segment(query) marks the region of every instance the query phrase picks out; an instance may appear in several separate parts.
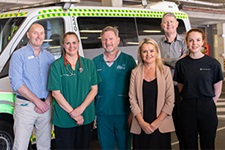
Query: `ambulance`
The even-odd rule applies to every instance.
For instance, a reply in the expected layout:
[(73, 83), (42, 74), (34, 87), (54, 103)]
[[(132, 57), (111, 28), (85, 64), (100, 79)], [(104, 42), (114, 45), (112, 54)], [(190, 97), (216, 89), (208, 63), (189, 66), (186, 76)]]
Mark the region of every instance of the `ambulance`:
[[(167, 12), (171, 12), (175, 14), (179, 22), (178, 34), (186, 33), (191, 27), (188, 16), (185, 12), (180, 11), (175, 3), (165, 1), (151, 4), (144, 8), (118, 7), (92, 6), (79, 6), (79, 0), (74, 0), (74, 2), (66, 2), (59, 0), (58, 3), (51, 4), (43, 6), (26, 7), (8, 10), (0, 13), (0, 149), (9, 150), (12, 148), (13, 142), (13, 120), (14, 100), (15, 96), (10, 86), (8, 74), (10, 59), (14, 51), (26, 45), (28, 41), (26, 34), (30, 26), (34, 23), (40, 23), (45, 29), (45, 39), (43, 45), (43, 47), (53, 54), (56, 60), (57, 59), (62, 56), (62, 49), (61, 45), (63, 36), (65, 32), (72, 31), (77, 34), (80, 41), (79, 55), (80, 55), (90, 59), (103, 52), (100, 39), (100, 33), (103, 28), (107, 26), (115, 26), (120, 30), (119, 35), (121, 39), (119, 46), (119, 50), (120, 50), (131, 55), (137, 60), (137, 50), (139, 41), (146, 37), (150, 37), (156, 40), (164, 35), (164, 33), (160, 26), (162, 15)], [(31, 137), (31, 141), (35, 141), (35, 135)]]

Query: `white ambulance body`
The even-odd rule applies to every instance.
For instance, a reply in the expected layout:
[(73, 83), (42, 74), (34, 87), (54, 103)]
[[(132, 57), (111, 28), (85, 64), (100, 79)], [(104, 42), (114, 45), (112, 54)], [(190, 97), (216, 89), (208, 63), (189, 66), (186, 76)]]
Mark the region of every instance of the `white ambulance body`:
[(186, 33), (191, 27), (187, 14), (178, 10), (177, 6), (173, 3), (169, 2), (163, 2), (144, 8), (129, 8), (121, 7), (117, 8), (113, 7), (94, 7), (76, 6), (76, 4), (71, 4), (69, 8), (65, 9), (63, 5), (57, 6), (49, 6), (26, 9), (22, 9), (0, 13), (0, 143), (0, 147), (11, 149), (13, 142), (13, 135), (12, 128), (13, 120), (12, 116), (13, 112), (14, 95), (9, 83), (8, 72), (10, 59), (13, 52), (21, 47), (26, 45), (28, 40), (26, 34), (32, 23), (39, 23), (43, 25), (45, 29), (45, 35), (46, 35), (43, 47), (50, 51), (54, 55), (56, 59), (62, 56), (62, 50), (61, 46), (62, 38), (65, 32), (72, 31), (78, 35), (80, 42), (79, 54), (90, 59), (103, 52), (100, 39), (100, 33), (103, 28), (109, 25), (118, 27), (121, 40), (119, 47), (119, 50), (132, 55), (137, 60), (137, 54), (138, 44), (140, 40), (146, 37), (150, 37), (156, 40), (164, 35), (164, 33), (160, 26), (162, 15), (167, 12), (173, 12), (176, 16), (179, 22), (178, 34)]

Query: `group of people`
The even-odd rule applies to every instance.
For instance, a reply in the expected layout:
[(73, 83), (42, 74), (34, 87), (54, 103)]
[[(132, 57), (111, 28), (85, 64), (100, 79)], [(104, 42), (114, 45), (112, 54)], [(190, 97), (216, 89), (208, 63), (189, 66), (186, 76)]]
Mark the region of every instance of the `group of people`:
[(31, 26), (27, 33), (29, 41), (26, 46), (14, 52), (11, 59), (9, 74), (11, 85), (16, 94), (14, 117), (14, 132), (15, 136), (13, 150), (22, 150), (27, 149), (30, 136), (34, 126), (36, 130), (37, 150), (49, 150), (51, 146), (51, 125), (54, 125), (56, 149), (89, 149), (92, 139), (93, 124), (96, 118), (97, 124), (98, 139), (102, 149), (171, 149), (171, 140), (170, 133), (176, 131), (180, 149), (198, 149), (198, 135), (200, 135), (200, 143), (201, 149), (215, 149), (215, 143), (216, 131), (218, 123), (215, 104), (221, 92), (223, 76), (220, 64), (217, 60), (202, 53), (205, 42), (205, 34), (199, 29), (190, 29), (184, 38), (177, 33), (178, 22), (173, 13), (165, 13), (162, 19), (161, 26), (166, 35), (157, 41), (150, 38), (145, 38), (140, 42), (137, 54), (138, 62), (137, 65), (133, 57), (119, 50), (118, 46), (120, 42), (119, 32), (116, 27), (108, 26), (101, 31), (101, 41), (104, 52), (92, 60), (79, 56), (79, 39), (75, 32), (64, 33), (62, 44), (64, 49), (62, 57), (56, 60), (50, 53), (42, 48), (42, 44), (45, 37), (43, 26), (36, 23)]

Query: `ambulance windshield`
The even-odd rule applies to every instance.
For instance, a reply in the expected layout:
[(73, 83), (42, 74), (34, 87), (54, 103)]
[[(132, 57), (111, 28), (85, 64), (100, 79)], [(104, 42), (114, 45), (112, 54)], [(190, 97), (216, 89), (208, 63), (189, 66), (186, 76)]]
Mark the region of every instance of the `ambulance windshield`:
[(25, 18), (18, 17), (16, 18), (10, 18), (0, 19), (0, 54), (2, 53), (4, 49), (8, 44), (9, 42), (15, 34), (21, 24)]

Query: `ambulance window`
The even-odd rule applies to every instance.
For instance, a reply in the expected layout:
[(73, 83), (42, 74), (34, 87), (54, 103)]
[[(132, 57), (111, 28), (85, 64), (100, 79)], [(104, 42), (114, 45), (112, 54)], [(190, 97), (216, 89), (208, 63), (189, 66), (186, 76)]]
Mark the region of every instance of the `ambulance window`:
[(59, 59), (57, 58), (61, 57), (62, 53), (61, 45), (62, 41), (62, 37), (64, 34), (65, 29), (64, 22), (62, 18), (53, 18), (55, 19), (42, 20), (37, 22), (43, 25), (45, 29), (45, 39), (43, 45), (44, 48), (53, 54), (56, 59)]
[(12, 18), (0, 19), (0, 53), (2, 53), (4, 49), (8, 44), (9, 42), (15, 34), (17, 30), (21, 24), (24, 20), (26, 18), (17, 17), (16, 18)]
[[(161, 18), (137, 18), (137, 23), (139, 39), (139, 40), (143, 39), (141, 38), (150, 37), (156, 40), (157, 41), (160, 37), (164, 36), (164, 32), (160, 25), (161, 23)], [(179, 23), (179, 26), (177, 30), (178, 34), (182, 34), (185, 33), (186, 30), (185, 29), (184, 23), (183, 21), (178, 19)]]
[[(53, 54), (56, 59), (60, 57), (61, 57), (62, 53), (61, 46), (62, 36), (64, 33), (64, 23), (63, 19), (59, 18), (49, 19), (42, 20), (35, 22), (40, 24), (44, 27), (45, 31), (45, 39), (43, 43), (43, 48), (44, 48)], [(18, 49), (26, 45), (28, 41), (26, 34), (25, 34), (17, 47), (17, 49)]]
[(184, 22), (182, 20), (178, 19), (179, 25), (177, 29), (178, 34), (182, 34), (186, 33), (186, 30)]
[(100, 39), (100, 34), (102, 29), (107, 26), (113, 26), (118, 28), (119, 30), (120, 43), (119, 47), (133, 46), (134, 43), (137, 44), (138, 40), (136, 31), (135, 22), (134, 18), (105, 17), (79, 17), (77, 20), (81, 38), (83, 49), (95, 49), (100, 48), (102, 47)]

